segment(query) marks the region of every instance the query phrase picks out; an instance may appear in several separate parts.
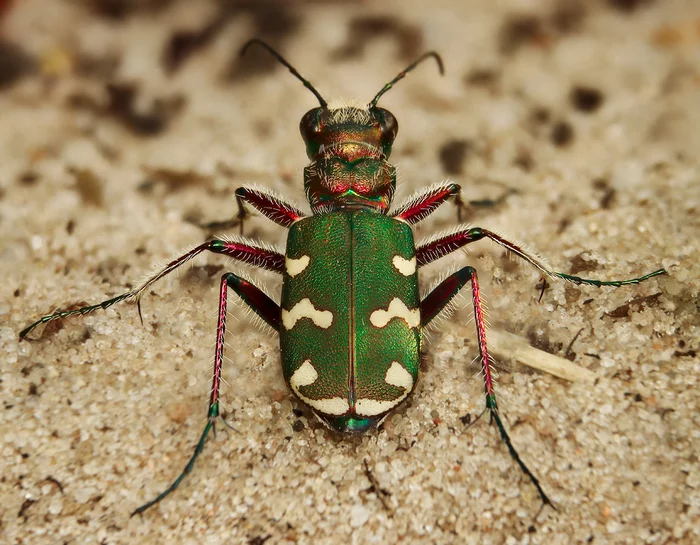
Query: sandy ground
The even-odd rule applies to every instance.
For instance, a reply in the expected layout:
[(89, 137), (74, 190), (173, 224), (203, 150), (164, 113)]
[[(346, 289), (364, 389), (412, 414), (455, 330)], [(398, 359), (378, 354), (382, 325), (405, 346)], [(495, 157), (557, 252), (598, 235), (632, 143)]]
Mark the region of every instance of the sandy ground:
[[(21, 0), (0, 21), (0, 399), (0, 542), (9, 544), (238, 543), (692, 544), (700, 542), (698, 243), (700, 209), (700, 4), (694, 1), (499, 1), (235, 3), (221, 12), (213, 2), (158, 1), (126, 2)], [(186, 463), (205, 423), (214, 336), (218, 279), (224, 270), (245, 271), (277, 295), (280, 279), (208, 256), (153, 287), (144, 299), (144, 327), (131, 303), (45, 329), (39, 341), (18, 343), (18, 331), (50, 310), (97, 302), (125, 291), (160, 262), (211, 235), (200, 224), (234, 216), (233, 188), (259, 183), (303, 203), (301, 171), (307, 161), (297, 127), (299, 118), (317, 102), (288, 72), (260, 52), (241, 62), (235, 54), (248, 37), (266, 37), (327, 97), (371, 97), (415, 56), (430, 48), (442, 53), (448, 73), (440, 79), (434, 65), (422, 65), (381, 100), (401, 124), (392, 160), (400, 167), (398, 200), (433, 182), (451, 178), (462, 185), (465, 199), (491, 198), (510, 188), (518, 190), (495, 208), (470, 210), (468, 221), (525, 241), (563, 272), (604, 279), (631, 278), (664, 266), (670, 273), (635, 287), (597, 289), (552, 282), (538, 305), (538, 273), (486, 241), (424, 269), (421, 282), (427, 287), (446, 271), (469, 262), (479, 270), (493, 325), (597, 374), (595, 383), (571, 383), (521, 366), (498, 364), (501, 407), (514, 443), (557, 506), (538, 512), (542, 503), (485, 418), (468, 427), (484, 406), (468, 297), (454, 316), (430, 333), (422, 381), (413, 398), (378, 429), (360, 438), (333, 437), (292, 397), (281, 376), (277, 338), (251, 325), (242, 309), (233, 309), (222, 404), (239, 433), (219, 431), (179, 490), (139, 519), (128, 514), (167, 486)], [(455, 224), (455, 208), (448, 204), (416, 230), (419, 239)], [(283, 245), (284, 230), (257, 216), (247, 226), (247, 235)]]

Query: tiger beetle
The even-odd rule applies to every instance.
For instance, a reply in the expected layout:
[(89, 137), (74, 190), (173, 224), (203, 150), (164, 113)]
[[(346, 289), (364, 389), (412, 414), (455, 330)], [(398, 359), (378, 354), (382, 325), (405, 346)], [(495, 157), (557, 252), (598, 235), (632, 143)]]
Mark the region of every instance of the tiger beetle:
[(410, 71), (427, 59), (435, 60), (442, 75), (443, 63), (437, 52), (427, 52), (405, 68), (376, 94), (366, 107), (333, 106), (272, 47), (257, 38), (245, 43), (241, 55), (254, 45), (265, 49), (315, 95), (321, 105), (304, 114), (299, 125), (310, 163), (304, 170), (304, 189), (312, 212), (310, 216), (269, 192), (245, 186), (235, 191), (242, 231), (247, 205), (289, 230), (285, 254), (240, 236), (215, 238), (190, 250), (131, 290), (95, 305), (53, 313), (43, 317), (18, 334), (21, 340), (40, 324), (74, 315), (83, 315), (128, 299), (135, 300), (141, 317), (140, 299), (151, 285), (204, 251), (212, 252), (282, 275), (282, 296), (279, 304), (252, 283), (229, 271), (220, 280), (213, 380), (205, 428), (185, 468), (167, 489), (131, 514), (141, 514), (173, 492), (192, 469), (220, 415), (220, 391), (224, 353), (228, 290), (232, 290), (268, 325), (280, 334), (282, 371), (289, 388), (331, 431), (361, 434), (377, 426), (412, 393), (418, 381), (424, 330), (468, 283), (471, 287), (480, 363), (484, 382), (485, 407), (512, 457), (537, 490), (544, 505), (553, 505), (538, 480), (517, 452), (503, 424), (496, 399), (480, 289), (476, 270), (468, 265), (448, 276), (422, 300), (419, 295), (418, 269), (473, 242), (488, 238), (550, 276), (577, 284), (617, 287), (640, 282), (665, 273), (664, 268), (630, 280), (600, 281), (553, 271), (537, 255), (484, 228), (462, 226), (416, 245), (411, 227), (424, 219), (449, 199), (459, 199), (460, 186), (449, 181), (421, 190), (389, 212), (396, 185), (396, 168), (388, 162), (399, 124), (390, 111), (377, 106), (379, 99)]

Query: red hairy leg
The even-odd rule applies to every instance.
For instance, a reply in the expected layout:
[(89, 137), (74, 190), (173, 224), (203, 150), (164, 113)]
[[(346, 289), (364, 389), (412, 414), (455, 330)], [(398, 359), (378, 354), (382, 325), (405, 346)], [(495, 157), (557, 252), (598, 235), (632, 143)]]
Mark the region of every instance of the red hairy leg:
[[(191, 472), (197, 459), (203, 450), (209, 432), (215, 429), (215, 424), (219, 416), (219, 400), (222, 377), (225, 341), (228, 288), (233, 289), (250, 308), (275, 330), (279, 329), (281, 318), (280, 307), (261, 290), (251, 283), (232, 273), (227, 273), (222, 276), (220, 285), (218, 318), (216, 334), (214, 369), (210, 399), (207, 411), (207, 423), (191, 457), (183, 470), (170, 486), (152, 500), (136, 509), (131, 515), (141, 514), (148, 509), (158, 503), (175, 490), (186, 476)], [(228, 426), (233, 427), (225, 422)]]
[(168, 263), (159, 271), (134, 288), (113, 298), (101, 302), (97, 304), (76, 309), (59, 311), (43, 317), (20, 332), (19, 336), (20, 340), (24, 339), (35, 327), (54, 320), (61, 319), (74, 315), (84, 315), (98, 309), (105, 309), (126, 299), (137, 299), (139, 315), (142, 321), (140, 299), (146, 289), (160, 279), (201, 253), (207, 251), (227, 256), (242, 262), (281, 274), (284, 272), (285, 256), (273, 250), (261, 247), (247, 241), (223, 240), (215, 239), (196, 247)]

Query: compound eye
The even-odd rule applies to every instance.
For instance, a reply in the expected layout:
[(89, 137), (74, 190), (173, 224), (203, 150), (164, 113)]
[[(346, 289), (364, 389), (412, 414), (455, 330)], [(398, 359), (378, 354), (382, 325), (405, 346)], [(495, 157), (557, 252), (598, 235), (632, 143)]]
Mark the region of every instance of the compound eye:
[(391, 112), (382, 108), (377, 108), (377, 112), (379, 121), (379, 125), (381, 133), (382, 141), (387, 142), (393, 142), (397, 135), (398, 131), (398, 122)]
[(300, 131), (303, 138), (306, 141), (312, 140), (320, 131), (321, 127), (320, 120), (320, 115), (323, 108), (314, 108), (306, 113), (302, 118), (300, 122)]

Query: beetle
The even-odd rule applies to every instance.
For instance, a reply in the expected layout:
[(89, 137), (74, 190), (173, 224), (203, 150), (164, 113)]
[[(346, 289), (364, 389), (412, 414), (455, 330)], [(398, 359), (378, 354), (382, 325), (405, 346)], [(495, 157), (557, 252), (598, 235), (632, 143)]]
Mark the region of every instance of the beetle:
[[(233, 291), (268, 325), (279, 333), (283, 374), (288, 387), (331, 430), (343, 433), (363, 433), (377, 426), (412, 393), (418, 381), (424, 330), (446, 308), (462, 288), (470, 283), (486, 407), (512, 457), (536, 488), (544, 505), (553, 503), (512, 444), (499, 413), (488, 349), (482, 299), (476, 270), (468, 265), (451, 274), (421, 300), (418, 285), (418, 269), (473, 242), (487, 238), (520, 257), (551, 278), (600, 287), (634, 284), (665, 273), (664, 268), (634, 279), (610, 281), (587, 279), (551, 270), (537, 255), (485, 228), (461, 226), (416, 245), (411, 228), (449, 200), (459, 199), (461, 187), (450, 181), (424, 189), (392, 209), (392, 201), (396, 186), (396, 168), (388, 162), (398, 130), (398, 120), (387, 110), (376, 105), (381, 97), (409, 72), (426, 59), (433, 59), (443, 74), (442, 58), (434, 51), (426, 52), (387, 83), (365, 107), (330, 106), (308, 80), (268, 44), (255, 38), (244, 45), (241, 55), (254, 45), (267, 50), (314, 94), (321, 105), (304, 114), (299, 125), (310, 163), (304, 170), (304, 189), (312, 212), (310, 216), (266, 190), (245, 186), (235, 190), (242, 236), (209, 240), (178, 257), (131, 290), (97, 304), (46, 315), (19, 333), (23, 340), (37, 325), (109, 307), (127, 299), (135, 300), (141, 317), (140, 298), (152, 284), (203, 252), (211, 252), (280, 274), (284, 280), (279, 304), (252, 283), (229, 271), (220, 280), (213, 380), (205, 427), (186, 467), (167, 489), (131, 514), (141, 514), (173, 492), (192, 469), (220, 415), (220, 399), (229, 289)], [(289, 231), (285, 253), (242, 237), (248, 205)]]

